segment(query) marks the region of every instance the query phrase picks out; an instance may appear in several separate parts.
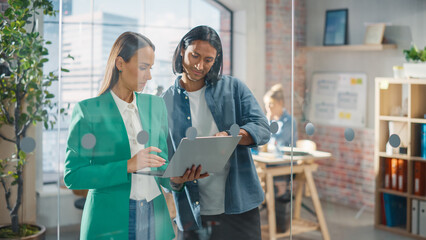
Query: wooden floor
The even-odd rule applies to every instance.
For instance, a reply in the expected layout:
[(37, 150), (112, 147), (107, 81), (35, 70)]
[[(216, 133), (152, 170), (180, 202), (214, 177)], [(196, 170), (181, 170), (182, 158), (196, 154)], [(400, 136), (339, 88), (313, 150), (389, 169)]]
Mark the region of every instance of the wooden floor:
[[(358, 210), (339, 205), (332, 203), (321, 201), (325, 216), (328, 226), (331, 240), (361, 240), (411, 240), (413, 239), (407, 237), (380, 230), (373, 227), (374, 223), (374, 216), (372, 212), (363, 212), (357, 219), (356, 217)], [(73, 227), (61, 227), (61, 240), (79, 240), (79, 229), (78, 225)], [(322, 240), (321, 234), (317, 231), (306, 233), (295, 235), (291, 238), (294, 240)], [(56, 240), (56, 229), (48, 229), (46, 240)], [(303, 208), (301, 213), (303, 218), (314, 221), (316, 218), (306, 211)], [(266, 209), (260, 211), (262, 225), (267, 223)], [(267, 240), (268, 238), (267, 231), (262, 231), (262, 240)], [(307, 205), (312, 207), (312, 203), (307, 198), (302, 201)], [(279, 240), (290, 239), (289, 237), (283, 237)]]
[[(411, 238), (374, 228), (374, 216), (373, 212), (364, 211), (357, 219), (356, 217), (359, 209), (355, 209), (333, 203), (321, 201), (322, 206), (327, 223), (330, 234), (330, 240), (361, 240), (359, 239), (367, 240), (412, 240)], [(292, 240), (322, 240), (322, 234), (318, 231), (313, 231), (311, 232), (297, 235), (293, 234)], [(315, 217), (309, 213), (309, 212), (302, 208), (301, 215), (303, 218), (311, 221), (315, 221)], [(266, 210), (262, 210), (260, 211), (262, 225), (267, 224), (267, 217)], [(262, 240), (268, 240), (269, 238), (268, 233), (266, 229), (262, 229)], [(312, 203), (309, 198), (304, 198), (302, 202), (312, 209)], [(280, 237), (279, 240), (290, 239), (289, 237)]]

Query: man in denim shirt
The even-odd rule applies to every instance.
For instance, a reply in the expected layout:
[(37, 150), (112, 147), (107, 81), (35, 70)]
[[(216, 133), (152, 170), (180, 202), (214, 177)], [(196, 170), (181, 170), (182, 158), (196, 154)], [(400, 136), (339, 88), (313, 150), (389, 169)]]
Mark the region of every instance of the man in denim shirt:
[(260, 220), (258, 206), (263, 202), (264, 196), (250, 152), (250, 147), (266, 144), (270, 137), (269, 127), (266, 117), (256, 100), (247, 86), (237, 79), (229, 76), (221, 76), (222, 70), (222, 46), (219, 36), (212, 28), (205, 26), (199, 26), (189, 31), (178, 44), (173, 59), (173, 69), (175, 74), (181, 74), (170, 88), (163, 95), (167, 107), (169, 120), (169, 158), (172, 157), (181, 140), (189, 127), (196, 127), (199, 136), (228, 136), (231, 125), (236, 124), (240, 127), (239, 134), (242, 138), (223, 171), (201, 179), (186, 183), (183, 190), (174, 194), (177, 213), (176, 223), (181, 231), (178, 235), (180, 239), (240, 239), (260, 239)]

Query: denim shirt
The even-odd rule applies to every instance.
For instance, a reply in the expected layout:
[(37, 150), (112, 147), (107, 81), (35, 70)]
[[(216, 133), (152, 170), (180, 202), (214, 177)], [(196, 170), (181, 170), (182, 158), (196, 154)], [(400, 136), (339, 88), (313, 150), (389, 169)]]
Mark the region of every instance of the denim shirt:
[[(276, 141), (276, 144), (280, 147), (287, 147), (291, 145), (291, 136), (292, 118), (290, 114), (284, 109), (282, 114), (277, 122), (279, 126), (279, 130), (274, 134), (272, 134), (271, 141)], [(295, 119), (293, 122), (293, 146), (295, 146), (295, 142), (297, 141), (297, 124)]]
[[(251, 154), (250, 147), (266, 144), (269, 140), (270, 134), (268, 122), (261, 108), (253, 95), (246, 85), (239, 80), (229, 76), (223, 76), (217, 83), (206, 82), (205, 98), (219, 131), (229, 130), (231, 126), (235, 123), (250, 134), (254, 142), (251, 146), (238, 145), (236, 149), (229, 159), (230, 164), (230, 168), (225, 188), (225, 214), (237, 214), (245, 212), (257, 207), (264, 201), (264, 194), (260, 184)], [(163, 95), (168, 112), (169, 124), (169, 160), (172, 157), (187, 129), (192, 126), (189, 99), (186, 90), (180, 86), (180, 81), (181, 77), (178, 77), (175, 82)], [(192, 230), (201, 228), (201, 223), (199, 199), (198, 180), (185, 183), (184, 189), (180, 192), (173, 192), (177, 214), (175, 221), (180, 230)]]

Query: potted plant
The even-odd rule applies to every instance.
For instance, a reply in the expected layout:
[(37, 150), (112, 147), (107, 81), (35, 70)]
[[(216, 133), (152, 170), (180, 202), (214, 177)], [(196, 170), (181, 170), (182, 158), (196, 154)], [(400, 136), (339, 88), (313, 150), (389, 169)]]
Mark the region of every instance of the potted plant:
[(406, 77), (421, 78), (426, 78), (426, 47), (422, 50), (418, 50), (416, 46), (414, 45), (408, 50), (404, 50), (403, 52), (408, 63), (404, 63), (404, 70)]
[[(52, 72), (43, 74), (43, 65), (47, 60), (48, 50), (43, 46), (50, 43), (45, 41), (36, 30), (35, 17), (41, 13), (51, 16), (55, 15), (52, 3), (47, 0), (9, 0), (7, 9), (0, 16), (0, 62), (2, 66), (0, 72), (0, 142), (5, 141), (13, 143), (15, 147), (13, 154), (0, 160), (0, 182), (4, 192), (4, 197), (1, 201), (9, 211), (11, 225), (0, 228), (0, 238), (19, 238), (38, 230), (31, 230), (31, 225), (19, 223), (18, 212), (22, 204), (23, 190), (23, 171), (29, 154), (34, 149), (35, 143), (33, 139), (26, 137), (27, 129), (38, 122), (43, 122), (46, 129), (53, 128), (56, 122), (56, 116), (65, 112), (63, 108), (59, 109), (53, 100), (54, 96), (48, 89), (51, 84), (59, 78)], [(12, 135), (2, 130), (6, 127), (13, 128)], [(16, 199), (12, 200), (12, 192), (16, 193)]]

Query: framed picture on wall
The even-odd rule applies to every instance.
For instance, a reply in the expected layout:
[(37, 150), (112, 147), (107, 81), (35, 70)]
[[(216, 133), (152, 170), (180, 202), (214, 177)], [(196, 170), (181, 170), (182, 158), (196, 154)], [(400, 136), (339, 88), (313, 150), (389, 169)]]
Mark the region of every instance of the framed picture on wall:
[(347, 41), (348, 35), (348, 9), (336, 9), (334, 10), (327, 10), (326, 13), (325, 24), (324, 39), (323, 46), (341, 45), (345, 45), (349, 42)]
[(366, 31), (364, 43), (367, 44), (380, 44), (383, 42), (383, 38), (385, 29), (385, 24), (383, 23), (379, 23), (375, 24), (371, 24), (367, 26)]

